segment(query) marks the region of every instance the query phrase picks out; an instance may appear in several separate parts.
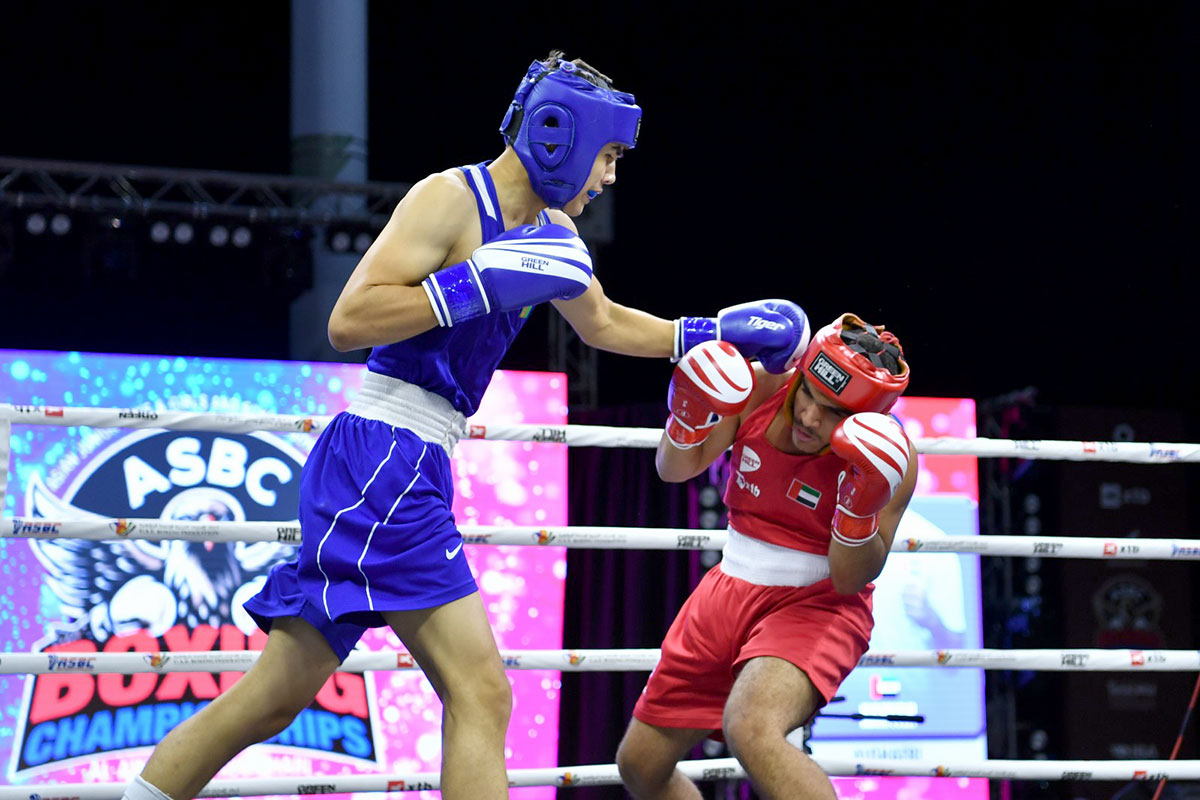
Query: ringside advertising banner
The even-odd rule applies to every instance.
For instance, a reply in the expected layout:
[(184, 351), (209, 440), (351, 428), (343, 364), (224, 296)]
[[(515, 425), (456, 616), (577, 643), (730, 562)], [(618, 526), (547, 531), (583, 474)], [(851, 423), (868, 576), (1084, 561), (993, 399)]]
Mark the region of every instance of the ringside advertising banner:
[[(10, 474), (3, 516), (23, 518), (17, 538), (0, 538), (0, 632), (10, 650), (49, 653), (50, 672), (39, 676), (0, 675), (0, 746), (7, 755), (6, 780), (12, 783), (124, 781), (137, 774), (155, 742), (239, 679), (241, 672), (96, 674), (94, 653), (138, 652), (150, 667), (164, 667), (182, 651), (240, 651), (261, 649), (266, 639), (242, 608), (273, 566), (295, 553), (299, 475), (315, 433), (229, 433), (20, 425), (12, 424)], [(360, 385), (364, 367), (357, 365), (95, 354), (0, 351), (0, 402), (18, 403), (43, 416), (65, 406), (120, 407), (130, 419), (153, 420), (161, 410), (328, 415), (344, 409)], [(218, 777), (436, 771), (441, 761), (440, 706), (431, 686), (417, 670), (386, 673), (336, 673), (286, 731), (237, 757)], [(455, 514), (460, 524), (562, 525), (566, 523), (566, 452), (560, 444), (462, 441), (455, 452)], [(486, 546), (466, 548), (499, 644), (509, 649), (560, 648), (565, 554), (560, 548)], [(507, 751), (510, 768), (556, 765), (559, 674), (553, 671), (510, 672), (515, 704)], [(565, 423), (565, 379), (558, 374), (498, 372), (475, 419), (495, 423)], [(131, 539), (139, 518), (202, 521), (279, 521), (279, 541), (246, 543)], [(57, 539), (56, 520), (113, 518), (113, 542)], [(390, 630), (374, 628), (361, 641), (365, 649), (404, 649)], [(515, 789), (513, 797), (552, 798), (554, 789)]]

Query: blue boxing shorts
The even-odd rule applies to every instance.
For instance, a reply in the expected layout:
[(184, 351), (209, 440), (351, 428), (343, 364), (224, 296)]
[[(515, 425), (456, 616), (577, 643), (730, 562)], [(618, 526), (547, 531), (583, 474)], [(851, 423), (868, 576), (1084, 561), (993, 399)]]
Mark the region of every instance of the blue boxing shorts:
[(300, 616), (318, 629), (343, 661), (367, 628), (387, 625), (380, 612), (433, 608), (477, 591), (451, 511), (453, 488), (450, 458), (442, 444), (426, 441), (409, 429), (347, 412), (337, 415), (319, 439), (301, 471), (299, 517), (303, 539), (297, 559), (274, 567), (261, 591), (244, 605), (259, 626), (269, 631), (273, 618)]

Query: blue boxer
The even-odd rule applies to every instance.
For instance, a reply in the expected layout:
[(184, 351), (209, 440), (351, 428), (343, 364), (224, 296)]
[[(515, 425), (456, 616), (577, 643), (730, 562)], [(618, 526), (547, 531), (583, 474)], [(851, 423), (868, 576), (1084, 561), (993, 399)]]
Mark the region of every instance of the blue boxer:
[[(380, 613), (438, 607), (477, 591), (452, 514), (453, 488), (450, 455), (468, 416), (474, 413), (496, 367), (528, 316), (520, 310), (487, 314), (434, 329), (401, 342), (372, 349), (364, 384), (347, 411), (337, 415), (318, 440), (302, 469), (299, 517), (304, 540), (295, 560), (274, 567), (261, 591), (244, 605), (261, 629), (269, 630), (274, 618), (300, 616), (322, 633), (340, 659), (347, 656), (367, 628), (387, 625)], [(482, 164), (462, 168), (475, 195), (484, 242), (495, 240), (505, 232), (492, 177)], [(538, 222), (549, 224), (544, 210)]]

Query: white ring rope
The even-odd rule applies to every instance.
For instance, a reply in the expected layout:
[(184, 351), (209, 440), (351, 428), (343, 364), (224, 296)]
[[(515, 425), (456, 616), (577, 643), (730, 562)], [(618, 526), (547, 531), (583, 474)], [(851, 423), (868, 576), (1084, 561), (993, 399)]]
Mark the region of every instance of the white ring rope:
[[(900, 776), (975, 777), (997, 779), (1060, 780), (1157, 781), (1162, 779), (1189, 780), (1200, 778), (1200, 761), (1143, 760), (1067, 761), (967, 760), (963, 761), (867, 760), (813, 757), (826, 773), (835, 776), (875, 775)], [(377, 774), (225, 779), (211, 781), (197, 796), (213, 797), (439, 790), (439, 773)], [(621, 781), (616, 764), (509, 770), (509, 787), (551, 786), (568, 787), (619, 785)], [(682, 761), (676, 766), (689, 778), (697, 781), (743, 779), (747, 775), (734, 758)], [(69, 784), (71, 800), (119, 800), (128, 784), (124, 783)], [(0, 800), (29, 800), (30, 796), (61, 797), (65, 785), (28, 785), (0, 787)]]
[[(858, 661), (859, 666), (967, 668), (990, 670), (1027, 670), (1061, 672), (1200, 672), (1200, 651), (1107, 649), (1041, 650), (955, 649), (949, 650), (869, 651)], [(0, 653), (0, 674), (116, 674), (212, 672), (240, 672), (249, 670), (261, 651), (215, 651), (144, 652), (84, 652), (80, 651)], [(589, 672), (652, 671), (659, 661), (660, 649), (580, 649), (572, 650), (503, 650), (501, 654), (506, 670), (555, 670), (563, 672)], [(405, 651), (352, 651), (337, 671), (352, 673), (418, 669), (413, 657)]]
[[(7, 483), (10, 424), (137, 428), (244, 433), (265, 430), (292, 433), (318, 433), (328, 425), (331, 416), (172, 411), (148, 409), (78, 408), (0, 404), (0, 509)], [(815, 759), (829, 775), (949, 776), (1031, 780), (1123, 780), (1200, 779), (1200, 761), (969, 761), (948, 763), (890, 760)], [(1200, 651), (1077, 650), (952, 650), (867, 652), (859, 666), (977, 668), (988, 670), (1030, 669), (1044, 671), (1200, 671)], [(299, 544), (302, 538), (296, 521), (211, 523), (142, 519), (53, 520), (0, 517), (0, 538), (177, 539), (220, 542), (265, 541)], [(942, 552), (1071, 558), (1200, 559), (1200, 548), (1194, 540), (974, 536), (896, 540), (892, 552)], [(1200, 444), (977, 439), (915, 438), (916, 451), (926, 454), (1162, 464), (1200, 461)], [(258, 651), (209, 651), (205, 652), (45, 653), (0, 653), (0, 674), (221, 672), (247, 670), (259, 656)], [(726, 531), (602, 527), (510, 528), (461, 526), (466, 541), (473, 544), (561, 546), (600, 549), (718, 550), (725, 544)], [(309, 776), (213, 781), (199, 794), (203, 797), (435, 790), (441, 786), (437, 772), (389, 775)], [(468, 421), (466, 435), (475, 439), (561, 443), (574, 446), (654, 448), (659, 444), (661, 429), (596, 426), (484, 424)], [(502, 651), (506, 669), (549, 669), (567, 672), (602, 671), (651, 671), (658, 662), (659, 649)], [(510, 770), (510, 786), (549, 786), (620, 785), (616, 764)], [(346, 672), (417, 668), (410, 654), (396, 651), (354, 651), (339, 669)], [(692, 780), (740, 779), (747, 776), (734, 758), (682, 762), (677, 766)], [(119, 800), (126, 783), (71, 784), (73, 800)], [(31, 796), (58, 796), (62, 785), (0, 787), (0, 800), (27, 800)]]
[[(59, 521), (28, 517), (0, 518), (0, 538), (48, 539), (61, 538), (101, 541), (118, 541), (126, 539), (225, 542), (274, 542), (299, 546), (303, 538), (297, 521), (193, 521), (129, 518), (106, 518)], [(979, 554), (993, 556), (1071, 558), (1115, 560), (1200, 560), (1200, 542), (1193, 539), (1109, 539), (1093, 537), (1066, 537), (985, 535), (926, 539), (896, 538), (890, 552)], [(706, 529), (597, 526), (511, 527), (464, 525), (458, 527), (468, 545), (557, 546), (579, 549), (721, 550), (728, 539), (726, 530)]]
[[(0, 403), (0, 420), (19, 424), (162, 429), (238, 433), (266, 430), (285, 432), (320, 432), (333, 417), (272, 414), (246, 414), (138, 409), (59, 407), (17, 405)], [(1083, 461), (1112, 461), (1156, 464), (1200, 461), (1200, 444), (1180, 443), (975, 439), (944, 437), (919, 437), (913, 442), (919, 453), (927, 454)], [(651, 428), (569, 425), (531, 425), (476, 423), (468, 420), (467, 437), (475, 439), (561, 443), (574, 446), (655, 448), (661, 437), (661, 429)]]

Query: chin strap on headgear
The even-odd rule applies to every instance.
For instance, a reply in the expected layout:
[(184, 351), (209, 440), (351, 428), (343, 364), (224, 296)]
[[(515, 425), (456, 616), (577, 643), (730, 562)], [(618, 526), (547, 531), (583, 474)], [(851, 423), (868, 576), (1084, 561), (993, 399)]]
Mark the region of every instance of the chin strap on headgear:
[(598, 87), (579, 75), (580, 67), (560, 58), (555, 66), (547, 67), (542, 61), (534, 61), (519, 86), (500, 128), (507, 144), (513, 147), (528, 174), (535, 193), (552, 208), (562, 208), (585, 188), (596, 158), (605, 145), (615, 142), (630, 148), (636, 147), (642, 112), (631, 94)]
[[(848, 312), (817, 332), (803, 358), (788, 399), (792, 400), (801, 375), (812, 389), (823, 393), (837, 404), (854, 412), (870, 412), (887, 413), (908, 386), (910, 375), (909, 368), (897, 337), (880, 326), (873, 326)], [(893, 374), (890, 365), (898, 367), (898, 374)]]

